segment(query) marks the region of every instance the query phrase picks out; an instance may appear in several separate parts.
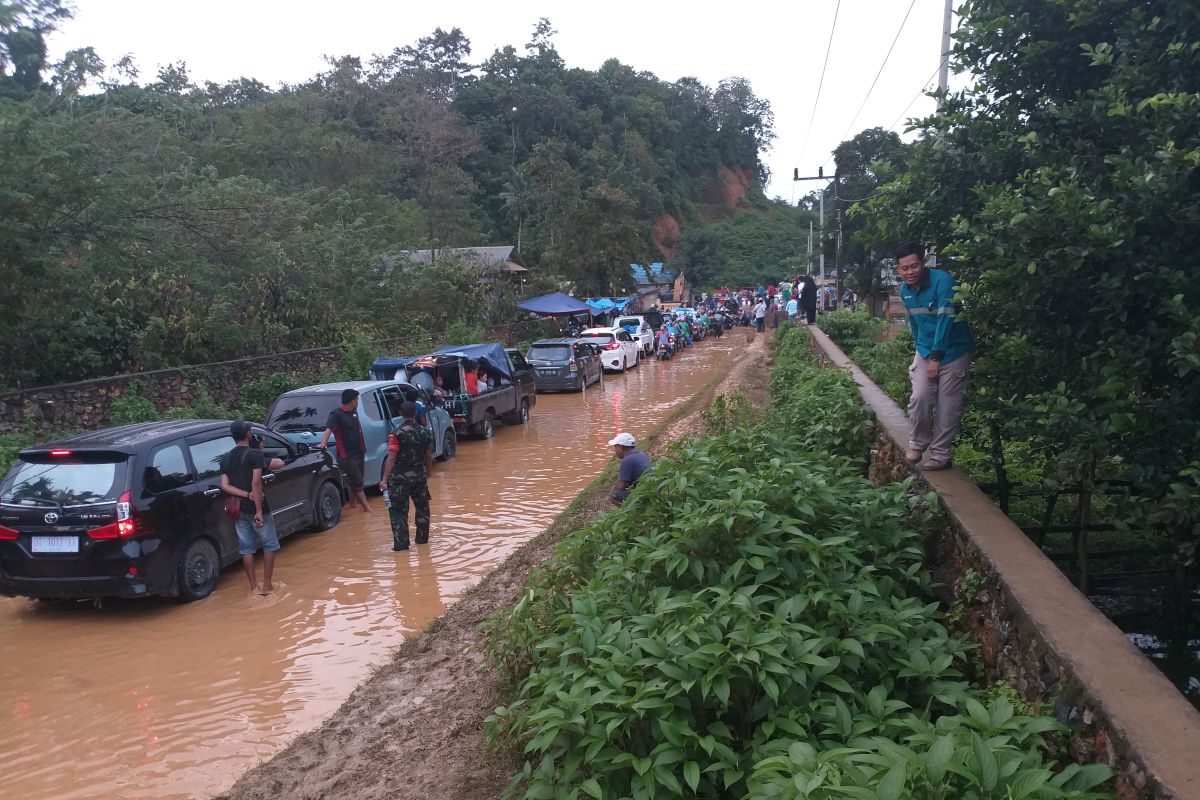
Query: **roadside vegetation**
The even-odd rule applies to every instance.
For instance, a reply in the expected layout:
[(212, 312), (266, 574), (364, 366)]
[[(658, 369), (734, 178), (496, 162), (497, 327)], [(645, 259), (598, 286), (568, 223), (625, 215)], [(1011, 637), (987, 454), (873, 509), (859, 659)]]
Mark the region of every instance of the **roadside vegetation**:
[(867, 416), (848, 374), (813, 364), (805, 329), (782, 331), (770, 382), (770, 408), (757, 420), (726, 413), (736, 398), (705, 418), (710, 434), (680, 444), (644, 477), (625, 505), (564, 538), (553, 556), (535, 571), (519, 603), (492, 619), (491, 657), (506, 679), (506, 702), (489, 718), (489, 734), (499, 745), (523, 748), (526, 760), (506, 796), (529, 798), (998, 798), (1100, 797), (1093, 790), (1112, 775), (1108, 766), (1060, 764), (1058, 722), (1014, 706), (1004, 693), (970, 685), (962, 674), (968, 647), (946, 630), (923, 565), (918, 528), (933, 510), (931, 498), (915, 495), (909, 482), (879, 488), (863, 477), (868, 451)]

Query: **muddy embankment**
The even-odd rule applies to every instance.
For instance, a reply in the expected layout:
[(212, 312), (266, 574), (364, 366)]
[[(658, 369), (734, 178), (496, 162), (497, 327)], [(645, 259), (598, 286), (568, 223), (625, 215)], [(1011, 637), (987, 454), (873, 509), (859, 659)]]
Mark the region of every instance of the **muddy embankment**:
[[(613, 465), (577, 497), (546, 531), (520, 548), (416, 638), (405, 643), (388, 663), (352, 692), (340, 709), (322, 726), (302, 736), (276, 756), (244, 774), (220, 800), (297, 800), (452, 799), (496, 798), (518, 765), (511, 753), (491, 751), (485, 741), (484, 720), (497, 703), (497, 674), (485, 663), (486, 633), (479, 626), (497, 609), (514, 602), (533, 568), (549, 556), (561, 536), (608, 507), (607, 489), (616, 476)], [(753, 404), (763, 402), (767, 373), (767, 335), (758, 337), (723, 378), (714, 380), (649, 437), (647, 450), (659, 456), (678, 438), (702, 431), (700, 415), (718, 394), (743, 391)], [(755, 335), (736, 328), (730, 335)]]

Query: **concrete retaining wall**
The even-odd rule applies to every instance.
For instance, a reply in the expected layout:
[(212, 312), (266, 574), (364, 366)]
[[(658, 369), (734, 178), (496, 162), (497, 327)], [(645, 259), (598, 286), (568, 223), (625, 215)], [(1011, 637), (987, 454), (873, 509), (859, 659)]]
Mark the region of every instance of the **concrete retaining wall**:
[[(940, 495), (945, 515), (944, 529), (930, 532), (927, 545), (931, 569), (944, 588), (944, 603), (955, 608), (959, 627), (978, 645), (980, 680), (1008, 682), (1026, 701), (1051, 704), (1057, 717), (1072, 729), (1071, 752), (1081, 762), (1103, 761), (1117, 769), (1117, 796), (1123, 800), (1200, 800), (1200, 715), (1150, 661), (1083, 596), (1027, 536), (963, 473), (952, 470), (920, 474), (921, 480)], [(914, 471), (904, 460), (909, 422), (899, 407), (814, 326), (813, 346), (822, 362), (849, 369), (877, 420), (871, 468), (873, 479), (886, 482), (906, 477)]]

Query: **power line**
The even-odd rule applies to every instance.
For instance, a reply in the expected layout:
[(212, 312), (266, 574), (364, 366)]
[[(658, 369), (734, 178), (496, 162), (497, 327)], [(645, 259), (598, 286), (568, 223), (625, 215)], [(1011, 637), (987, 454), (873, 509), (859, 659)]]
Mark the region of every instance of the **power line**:
[(864, 108), (885, 68), (897, 42), (914, 7), (916, 0), (912, 0), (901, 23), (882, 63), (863, 100), (843, 135), (840, 139), (845, 140), (847, 134), (852, 130), (854, 125)]
[(801, 163), (805, 154), (817, 110), (832, 46), (841, 0), (838, 0), (835, 10), (824, 61), (812, 113), (810, 117), (810, 121), (800, 153), (800, 157), (797, 163)]
[(888, 127), (889, 130), (895, 127), (896, 125), (913, 104), (925, 93), (930, 82), (937, 76), (947, 59), (943, 59), (931, 75), (923, 84), (916, 94), (909, 102)]

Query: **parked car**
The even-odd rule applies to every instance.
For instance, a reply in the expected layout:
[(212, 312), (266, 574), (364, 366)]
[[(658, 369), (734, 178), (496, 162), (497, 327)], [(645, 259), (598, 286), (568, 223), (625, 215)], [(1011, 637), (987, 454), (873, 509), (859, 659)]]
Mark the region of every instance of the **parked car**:
[[(434, 373), (441, 376), (443, 389), (451, 394), (445, 406), (460, 436), (471, 434), (484, 439), (492, 438), (496, 421), (501, 420), (514, 424), (525, 424), (536, 401), (536, 379), (534, 371), (527, 363), (521, 368), (515, 367), (508, 352), (499, 342), (444, 347), (425, 356), (376, 359), (371, 368), (372, 376), (405, 378), (411, 383), (432, 390)], [(474, 396), (466, 394), (465, 366), (468, 362), (481, 364), (490, 381), (488, 389)]]
[(620, 327), (604, 327), (584, 330), (579, 338), (584, 341), (598, 345), (602, 351), (601, 356), (602, 366), (606, 369), (623, 372), (629, 368), (639, 366), (641, 353), (640, 344), (633, 339), (628, 331)]
[(572, 338), (555, 338), (536, 341), (531, 345), (526, 357), (536, 374), (537, 391), (562, 391), (569, 390), (582, 391), (586, 386), (602, 381), (601, 351), (597, 345)]
[(626, 329), (635, 340), (639, 341), (643, 355), (653, 355), (655, 350), (655, 332), (646, 317), (636, 315), (617, 317), (615, 325)]
[[(425, 410), (426, 424), (434, 437), (434, 454), (440, 461), (455, 457), (457, 439), (453, 422), (447, 410), (434, 402), (427, 392), (408, 382), (395, 380), (345, 382), (315, 385), (290, 391), (277, 398), (268, 413), (267, 425), (294, 442), (312, 446), (320, 441), (330, 412), (339, 406), (342, 390), (352, 388), (359, 392), (358, 416), (366, 446), (363, 483), (369, 488), (381, 482), (390, 429), (401, 422), (400, 405), (406, 400), (420, 403)], [(331, 446), (337, 436), (330, 435)]]
[[(220, 460), (234, 445), (228, 420), (182, 420), (132, 424), (90, 432), (23, 449), (0, 487), (0, 593), (38, 598), (74, 598), (176, 596), (188, 601), (204, 598), (213, 591), (221, 568), (239, 559), (237, 534), (223, 507), (226, 498), (220, 488)], [(280, 537), (308, 528), (327, 530), (338, 524), (344, 497), (342, 475), (329, 454), (298, 445), (256, 424), (252, 431), (264, 442), (264, 456), (283, 460), (282, 470), (264, 473), (264, 490)]]

